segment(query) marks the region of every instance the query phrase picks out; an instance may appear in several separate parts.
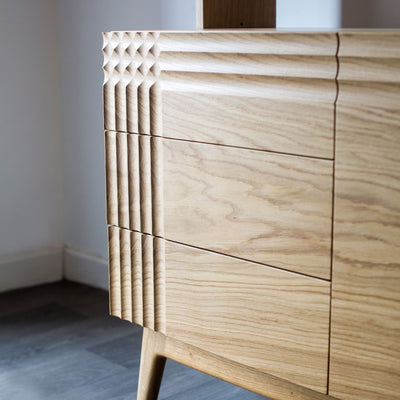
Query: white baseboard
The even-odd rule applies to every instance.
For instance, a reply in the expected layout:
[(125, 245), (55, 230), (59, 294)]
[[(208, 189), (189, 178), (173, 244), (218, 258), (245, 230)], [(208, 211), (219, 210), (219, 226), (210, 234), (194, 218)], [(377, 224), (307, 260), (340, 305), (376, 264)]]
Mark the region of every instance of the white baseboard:
[(64, 253), (64, 278), (68, 280), (85, 284), (103, 289), (108, 290), (108, 264), (106, 259), (95, 257), (79, 251), (74, 250), (70, 248), (65, 248)]
[(0, 257), (0, 292), (47, 283), (58, 281), (62, 279), (63, 275), (63, 248), (50, 248), (38, 251), (21, 253), (8, 256), (4, 256)]

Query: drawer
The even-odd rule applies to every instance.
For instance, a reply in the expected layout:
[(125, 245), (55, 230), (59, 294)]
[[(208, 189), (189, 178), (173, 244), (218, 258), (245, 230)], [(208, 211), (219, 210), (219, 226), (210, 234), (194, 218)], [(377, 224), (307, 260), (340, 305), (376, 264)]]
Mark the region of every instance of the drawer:
[(215, 144), (220, 144), (279, 152), (328, 158), (333, 158), (334, 106), (334, 98), (336, 91), (333, 81), (323, 80), (318, 81), (270, 77), (194, 73), (166, 73), (160, 76), (162, 91), (162, 104), (163, 136)]
[(107, 166), (108, 220), (109, 224), (163, 237), (169, 240), (308, 275), (330, 279), (332, 196), (332, 161), (213, 145), (131, 134), (108, 132), (106, 136), (107, 150)]
[(337, 92), (335, 77), (337, 73), (337, 38), (335, 33), (311, 33), (295, 34), (276, 32), (255, 32), (249, 33), (240, 32), (196, 34), (163, 32), (117, 32), (105, 33), (104, 40), (104, 122), (106, 130), (145, 134), (210, 143), (333, 159), (334, 119), (334, 104)]
[(328, 355), (330, 287), (329, 282), (237, 259), (174, 243), (147, 235), (110, 226), (110, 279), (111, 313), (140, 324), (161, 331), (171, 337), (257, 369), (322, 392), (326, 391)]

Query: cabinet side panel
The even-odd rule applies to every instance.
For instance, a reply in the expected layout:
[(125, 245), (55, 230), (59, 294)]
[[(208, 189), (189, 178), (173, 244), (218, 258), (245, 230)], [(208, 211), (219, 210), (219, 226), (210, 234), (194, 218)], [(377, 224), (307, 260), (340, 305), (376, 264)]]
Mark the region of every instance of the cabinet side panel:
[[(375, 33), (342, 33), (341, 38), (339, 96), (337, 105), (335, 211), (333, 251), (333, 281), (331, 348), (329, 394), (342, 398), (356, 400), (389, 400), (400, 399), (400, 81), (400, 34)], [(393, 74), (393, 67), (398, 71)]]

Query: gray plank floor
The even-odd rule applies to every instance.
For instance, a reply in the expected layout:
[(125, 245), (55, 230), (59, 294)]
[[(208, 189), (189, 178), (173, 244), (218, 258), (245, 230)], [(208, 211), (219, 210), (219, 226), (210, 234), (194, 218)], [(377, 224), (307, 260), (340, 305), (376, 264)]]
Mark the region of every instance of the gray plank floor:
[[(121, 320), (108, 316), (108, 294), (104, 291), (73, 283), (65, 281), (57, 283), (39, 286), (0, 294), (0, 400), (103, 400), (119, 400), (136, 399), (137, 383), (139, 368), (141, 337), (141, 328)], [(158, 400), (192, 400), (221, 399), (246, 400), (265, 399), (262, 397), (172, 361), (168, 359)]]

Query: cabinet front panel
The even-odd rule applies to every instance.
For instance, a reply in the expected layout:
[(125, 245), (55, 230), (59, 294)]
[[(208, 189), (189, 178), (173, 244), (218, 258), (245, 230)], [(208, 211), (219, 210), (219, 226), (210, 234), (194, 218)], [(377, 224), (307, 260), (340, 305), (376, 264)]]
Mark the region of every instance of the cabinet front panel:
[(320, 280), (244, 261), (173, 243), (165, 242), (166, 284), (166, 333), (170, 336), (188, 343), (277, 376), (322, 392), (326, 391), (328, 353), (330, 284)]
[(164, 189), (165, 237), (170, 240), (203, 248), (257, 262), (327, 279), (330, 278), (332, 190), (332, 162), (264, 152), (163, 139), (164, 159)]

